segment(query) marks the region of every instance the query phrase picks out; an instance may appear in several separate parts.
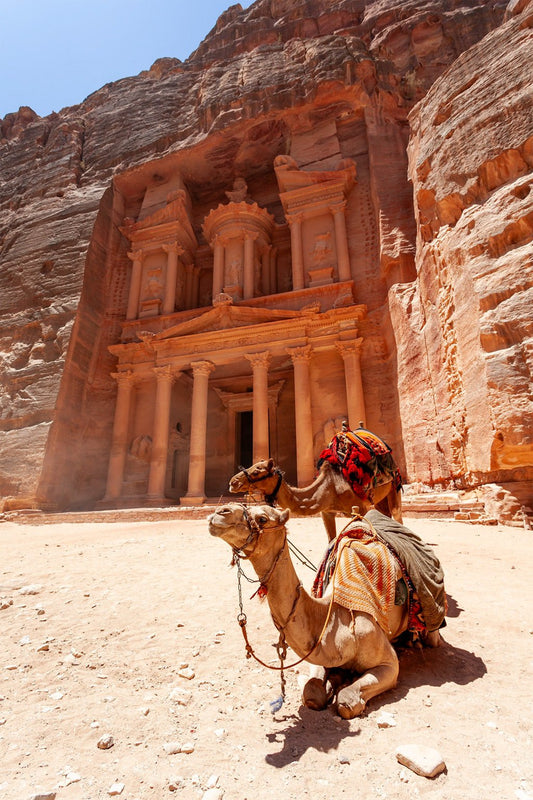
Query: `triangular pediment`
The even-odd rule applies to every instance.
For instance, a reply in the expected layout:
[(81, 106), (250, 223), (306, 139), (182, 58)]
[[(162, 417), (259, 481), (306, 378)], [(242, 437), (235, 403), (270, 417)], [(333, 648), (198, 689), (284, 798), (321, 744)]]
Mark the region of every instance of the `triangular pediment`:
[(160, 340), (177, 337), (189, 336), (238, 328), (273, 323), (277, 323), (302, 317), (305, 312), (260, 308), (245, 306), (222, 305), (214, 307), (200, 315), (172, 326), (157, 334), (153, 339)]

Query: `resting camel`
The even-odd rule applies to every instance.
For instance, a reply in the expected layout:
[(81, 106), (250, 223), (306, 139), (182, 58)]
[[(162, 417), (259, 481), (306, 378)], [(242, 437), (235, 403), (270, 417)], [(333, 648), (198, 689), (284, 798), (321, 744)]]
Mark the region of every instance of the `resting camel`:
[(362, 499), (356, 494), (341, 473), (337, 471), (327, 462), (322, 463), (317, 476), (311, 484), (300, 488), (289, 485), (285, 480), (281, 471), (274, 463), (272, 459), (256, 462), (250, 469), (244, 469), (232, 477), (229, 484), (230, 493), (252, 492), (258, 490), (264, 494), (266, 502), (275, 503), (299, 516), (311, 516), (320, 512), (330, 541), (336, 536), (335, 518), (338, 512), (350, 517), (353, 509), (362, 516), (374, 506), (383, 513), (401, 523), (402, 519), (401, 504), (401, 491), (396, 489), (393, 480), (376, 486), (373, 492), (373, 501)]
[[(329, 597), (314, 598), (304, 590), (292, 563), (288, 547), (285, 524), (290, 513), (267, 505), (245, 506), (238, 503), (231, 503), (220, 508), (209, 517), (209, 533), (226, 541), (235, 553), (249, 560), (265, 590), (274, 624), (297, 655), (320, 668), (305, 684), (302, 700), (307, 707), (318, 711), (335, 701), (338, 714), (345, 719), (352, 719), (363, 711), (368, 700), (395, 686), (399, 669), (398, 658), (391, 642), (407, 629), (407, 604), (393, 606), (387, 618), (390, 634), (386, 635), (370, 614), (350, 610), (330, 601)], [(437, 645), (441, 638), (437, 635), (427, 643)]]

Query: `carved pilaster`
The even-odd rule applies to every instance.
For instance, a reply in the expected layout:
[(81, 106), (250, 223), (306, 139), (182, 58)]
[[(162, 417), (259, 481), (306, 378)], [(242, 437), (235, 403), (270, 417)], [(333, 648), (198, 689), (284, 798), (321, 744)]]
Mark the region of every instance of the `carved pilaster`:
[(330, 207), (330, 211), (333, 216), (335, 231), (339, 281), (352, 280), (350, 263), (348, 245), (346, 226), (345, 211), (346, 203), (339, 203)]
[(118, 386), (113, 428), (111, 449), (110, 453), (105, 499), (114, 499), (121, 496), (125, 462), (127, 453), (129, 424), (131, 405), (131, 395), (135, 382), (135, 376), (132, 371), (128, 370), (110, 374), (117, 382)]
[(164, 297), (162, 310), (164, 314), (168, 314), (173, 313), (175, 309), (177, 280), (179, 261), (179, 257), (185, 253), (184, 249), (177, 243), (163, 245), (163, 251), (167, 253), (167, 265)]
[(346, 391), (348, 415), (350, 427), (355, 430), (361, 423), (365, 425), (366, 415), (360, 360), (363, 338), (361, 337), (356, 339), (348, 341), (337, 341), (336, 346), (343, 359), (344, 364)]
[(309, 364), (312, 351), (310, 346), (286, 349), (292, 360), (294, 371), (295, 410), (298, 484), (301, 486), (311, 482), (314, 476), (313, 438), (311, 402), (311, 388)]
[(170, 364), (165, 366), (152, 368), (156, 378), (156, 390), (154, 408), (154, 415), (152, 439), (152, 449), (148, 487), (148, 496), (154, 499), (164, 497), (164, 489), (168, 450), (169, 423), (172, 385), (177, 376)]
[(193, 388), (191, 418), (191, 432), (188, 488), (186, 500), (189, 504), (198, 505), (204, 501), (205, 485), (206, 444), (208, 393), (208, 382), (210, 373), (215, 369), (215, 365), (208, 361), (191, 362), (193, 373)]
[(245, 355), (252, 365), (253, 371), (253, 458), (255, 462), (269, 457), (268, 390), (268, 370), (271, 359), (271, 354), (268, 351)]
[(132, 269), (126, 316), (127, 320), (136, 319), (138, 315), (141, 282), (142, 276), (142, 270), (143, 250), (137, 250), (128, 252), (128, 258), (133, 262)]
[(294, 290), (299, 290), (305, 288), (304, 266), (303, 251), (302, 230), (303, 214), (291, 214), (286, 216), (289, 223), (291, 236), (292, 272)]

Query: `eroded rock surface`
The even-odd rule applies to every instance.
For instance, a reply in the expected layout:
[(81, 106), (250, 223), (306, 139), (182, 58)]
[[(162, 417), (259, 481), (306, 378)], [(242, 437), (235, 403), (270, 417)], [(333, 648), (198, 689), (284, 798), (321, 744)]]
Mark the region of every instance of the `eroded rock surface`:
[(270, 190), (262, 175), (278, 154), (290, 154), (302, 169), (328, 170), (347, 157), (356, 161), (358, 181), (347, 214), (350, 257), (357, 265), (356, 300), (367, 305), (362, 361), (369, 425), (386, 430), (409, 480), (431, 483), (527, 480), (531, 466), (531, 410), (527, 387), (531, 379), (530, 283), (531, 255), (531, 3), (492, 0), (375, 2), (259, 0), (246, 10), (232, 5), (186, 62), (164, 56), (142, 74), (107, 85), (77, 105), (41, 119), (26, 107), (0, 121), (0, 242), (1, 276), (0, 495), (18, 497), (17, 504), (48, 503), (62, 507), (87, 506), (103, 495), (116, 388), (110, 376), (115, 363), (107, 347), (117, 342), (127, 302), (126, 244), (119, 230), (124, 218), (139, 214), (142, 183), (188, 164), (189, 189), (205, 212), (222, 200), (235, 175), (245, 175), (254, 190), (254, 176), (266, 199)]

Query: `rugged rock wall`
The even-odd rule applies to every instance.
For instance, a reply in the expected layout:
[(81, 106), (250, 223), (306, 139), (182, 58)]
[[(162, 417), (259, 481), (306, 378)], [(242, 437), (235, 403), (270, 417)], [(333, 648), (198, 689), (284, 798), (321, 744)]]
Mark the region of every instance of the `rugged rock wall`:
[(533, 400), (531, 394), (533, 366), (533, 197), (531, 172), (533, 168), (533, 85), (529, 73), (533, 48), (533, 5), (521, 3), (507, 22), (459, 57), (445, 75), (438, 79), (410, 116), (412, 134), (409, 146), (409, 172), (413, 182), (417, 223), (417, 281), (391, 290), (391, 307), (398, 354), (399, 393), (408, 473), (424, 483), (447, 482), (451, 476), (458, 485), (501, 482), (524, 502), (530, 502), (533, 458)]
[[(481, 475), (490, 468), (481, 442), (495, 428), (499, 465), (506, 469), (513, 447), (525, 465), (525, 434), (510, 433), (510, 414), (495, 366), (507, 363), (494, 336), (513, 329), (513, 346), (524, 351), (525, 330), (515, 329), (504, 316), (524, 287), (518, 246), (497, 255), (504, 242), (522, 235), (528, 195), (513, 196), (513, 210), (497, 201), (499, 183), (484, 206), (500, 225), (501, 241), (475, 255), (477, 268), (468, 272), (480, 297), (483, 296), (483, 351), (478, 345), (472, 317), (472, 294), (459, 263), (471, 264), (473, 255), (454, 239), (470, 219), (474, 188), (468, 195), (469, 181), (479, 168), (514, 150), (531, 167), (513, 123), (500, 127), (490, 119), (505, 118), (509, 92), (522, 84), (527, 91), (529, 66), (512, 60), (516, 43), (524, 51), (528, 44), (527, 10), (522, 0), (511, 4), (516, 13), (501, 29), (507, 3), (496, 0), (259, 0), (244, 12), (238, 4), (221, 16), (212, 32), (185, 63), (172, 58), (161, 58), (147, 72), (106, 86), (78, 105), (42, 119), (24, 108), (0, 121), (0, 494), (38, 496), (72, 506), (77, 484), (94, 487), (80, 501), (99, 495), (114, 389), (109, 373), (113, 365), (106, 346), (117, 340), (120, 319), (124, 314), (127, 275), (117, 267), (125, 247), (117, 225), (128, 214), (138, 213), (141, 197), (135, 197), (135, 169), (139, 176), (163, 168), (168, 159), (194, 160), (197, 193), (230, 185), (236, 173), (251, 175), (261, 161), (289, 151), (304, 168), (327, 168), (340, 157), (355, 156), (360, 180), (358, 209), (353, 212), (351, 246), (361, 266), (358, 300), (369, 305), (368, 346), (362, 360), (374, 424), (393, 417), (398, 421), (390, 432), (396, 449), (404, 443), (409, 480), (432, 483), (471, 472)], [(468, 122), (471, 93), (492, 81), (502, 84), (485, 108), (490, 139)], [(456, 263), (466, 310), (456, 326), (450, 290), (436, 303), (438, 283), (450, 287), (456, 276), (438, 248), (462, 252)], [(463, 90), (452, 98), (443, 74), (453, 64)], [(523, 390), (512, 393), (516, 419), (527, 421)], [(495, 425), (478, 390), (503, 409)], [(416, 213), (407, 176), (407, 147), (413, 129), (410, 151)], [(513, 169), (514, 155), (495, 164), (494, 173)], [(497, 295), (500, 265), (505, 273), (506, 293)], [(478, 179), (479, 187), (492, 183), (488, 166)], [(454, 135), (456, 115), (464, 120), (463, 135)], [(451, 421), (444, 437), (438, 418)], [(446, 390), (442, 401), (426, 388), (434, 385), (436, 393)], [(475, 379), (494, 364), (490, 378)], [(129, 173), (127, 192), (119, 176)], [(516, 171), (517, 191), (526, 192)], [(501, 354), (492, 362), (487, 349)], [(469, 354), (460, 364), (458, 350)], [(481, 222), (476, 230), (482, 248)]]

